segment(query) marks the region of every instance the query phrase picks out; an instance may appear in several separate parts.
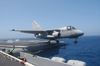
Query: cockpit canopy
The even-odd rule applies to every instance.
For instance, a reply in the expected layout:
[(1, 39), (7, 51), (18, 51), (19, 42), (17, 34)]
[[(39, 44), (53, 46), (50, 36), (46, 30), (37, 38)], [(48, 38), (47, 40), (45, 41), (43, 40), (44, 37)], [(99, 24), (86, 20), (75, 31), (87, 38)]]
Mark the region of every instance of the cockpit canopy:
[(67, 26), (60, 29), (64, 30), (74, 30), (76, 29), (72, 26)]
[(67, 30), (74, 30), (75, 28), (71, 26), (67, 26)]

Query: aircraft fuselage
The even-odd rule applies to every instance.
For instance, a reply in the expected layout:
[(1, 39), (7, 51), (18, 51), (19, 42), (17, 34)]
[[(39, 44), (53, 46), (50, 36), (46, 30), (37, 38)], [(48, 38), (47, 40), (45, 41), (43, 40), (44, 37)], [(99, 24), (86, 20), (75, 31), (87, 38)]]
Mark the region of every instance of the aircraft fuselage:
[[(68, 26), (68, 27), (66, 27), (66, 28), (64, 27), (63, 29), (55, 29), (53, 31), (48, 31), (44, 34), (44, 33), (41, 34), (40, 32), (39, 34), (35, 35), (36, 38), (50, 39), (51, 40), (59, 39), (59, 38), (78, 38), (79, 36), (82, 36), (84, 34), (83, 31), (80, 30), (77, 30), (77, 29), (73, 29), (72, 26)], [(68, 30), (67, 28), (70, 27), (71, 29)], [(65, 28), (65, 29), (64, 29)]]

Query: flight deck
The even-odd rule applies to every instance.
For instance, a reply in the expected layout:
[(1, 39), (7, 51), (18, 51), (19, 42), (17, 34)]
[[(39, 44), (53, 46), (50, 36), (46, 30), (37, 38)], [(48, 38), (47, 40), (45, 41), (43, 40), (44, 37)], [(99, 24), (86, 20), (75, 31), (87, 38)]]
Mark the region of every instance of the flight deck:
[[(51, 41), (50, 45), (49, 43), (48, 45), (48, 41), (41, 41), (37, 40), (33, 41), (13, 41), (9, 40), (7, 41), (0, 41), (0, 49), (2, 50), (6, 49), (7, 50), (12, 50), (14, 48), (13, 52), (14, 56), (17, 56), (15, 57), (19, 56), (19, 52), (25, 52), (33, 54), (36, 54), (40, 56), (47, 57), (54, 55), (59, 53), (59, 48), (63, 46), (66, 47), (67, 44), (63, 42), (63, 41), (58, 43), (58, 45), (55, 41)], [(49, 53), (50, 52), (52, 53)], [(48, 55), (49, 54), (51, 55)]]
[[(48, 42), (49, 41), (41, 41), (37, 40), (29, 41), (17, 41), (7, 40), (5, 41), (0, 41), (0, 50), (1, 50), (7, 53), (8, 49), (9, 50), (11, 51), (14, 47), (14, 50), (11, 52), (13, 52), (13, 56), (18, 57), (20, 56), (20, 52), (25, 52), (33, 55), (37, 55), (43, 57), (49, 57), (59, 53), (59, 51), (60, 47), (68, 45), (63, 42), (63, 41), (58, 43), (58, 45), (55, 41), (51, 41), (49, 45)], [(19, 62), (14, 61), (10, 61), (10, 60), (4, 58), (3, 54), (0, 54), (0, 66), (2, 65), (3, 66), (7, 66), (9, 64), (11, 66), (15, 65), (16, 66), (22, 66), (24, 65), (17, 63)], [(5, 64), (6, 63), (8, 64)]]
[(53, 56), (55, 56), (53, 55), (59, 54), (59, 49), (64, 49), (67, 47), (65, 46), (69, 44), (65, 43), (62, 41), (58, 43), (54, 42), (56, 41), (51, 41), (49, 45), (48, 41), (41, 41), (37, 40), (31, 41), (22, 41), (16, 40), (18, 41), (14, 40), (16, 41), (11, 40), (7, 40), (5, 41), (0, 41), (0, 66), (73, 66), (73, 64), (75, 65), (76, 63), (76, 66), (78, 66), (78, 64), (82, 64), (79, 66), (86, 66), (86, 63), (82, 62), (83, 61), (73, 60), (69, 60), (66, 64), (66, 60), (64, 58), (56, 57), (52, 57), (52, 59), (47, 58)]

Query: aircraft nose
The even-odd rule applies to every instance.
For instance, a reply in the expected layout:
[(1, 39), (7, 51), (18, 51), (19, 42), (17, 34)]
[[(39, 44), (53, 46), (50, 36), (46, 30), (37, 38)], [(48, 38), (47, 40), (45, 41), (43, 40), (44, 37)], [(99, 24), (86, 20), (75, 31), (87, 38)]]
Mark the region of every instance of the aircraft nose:
[(84, 35), (84, 32), (80, 30), (76, 31), (79, 33), (77, 34), (81, 36)]
[(79, 29), (79, 34), (82, 35), (84, 34), (84, 32), (80, 30)]

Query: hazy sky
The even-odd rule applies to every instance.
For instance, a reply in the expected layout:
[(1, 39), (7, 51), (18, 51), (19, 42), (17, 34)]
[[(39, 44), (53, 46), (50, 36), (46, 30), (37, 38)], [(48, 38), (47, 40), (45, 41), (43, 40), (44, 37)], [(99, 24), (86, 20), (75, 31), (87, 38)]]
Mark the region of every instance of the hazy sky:
[(0, 38), (27, 38), (35, 36), (33, 34), (29, 34), (17, 32), (8, 31), (11, 29), (33, 29), (31, 22), (33, 20), (34, 20), (44, 29), (60, 28), (62, 27), (69, 26), (73, 26), (77, 29), (83, 30), (85, 34), (83, 35), (100, 35), (100, 0), (0, 0)]

